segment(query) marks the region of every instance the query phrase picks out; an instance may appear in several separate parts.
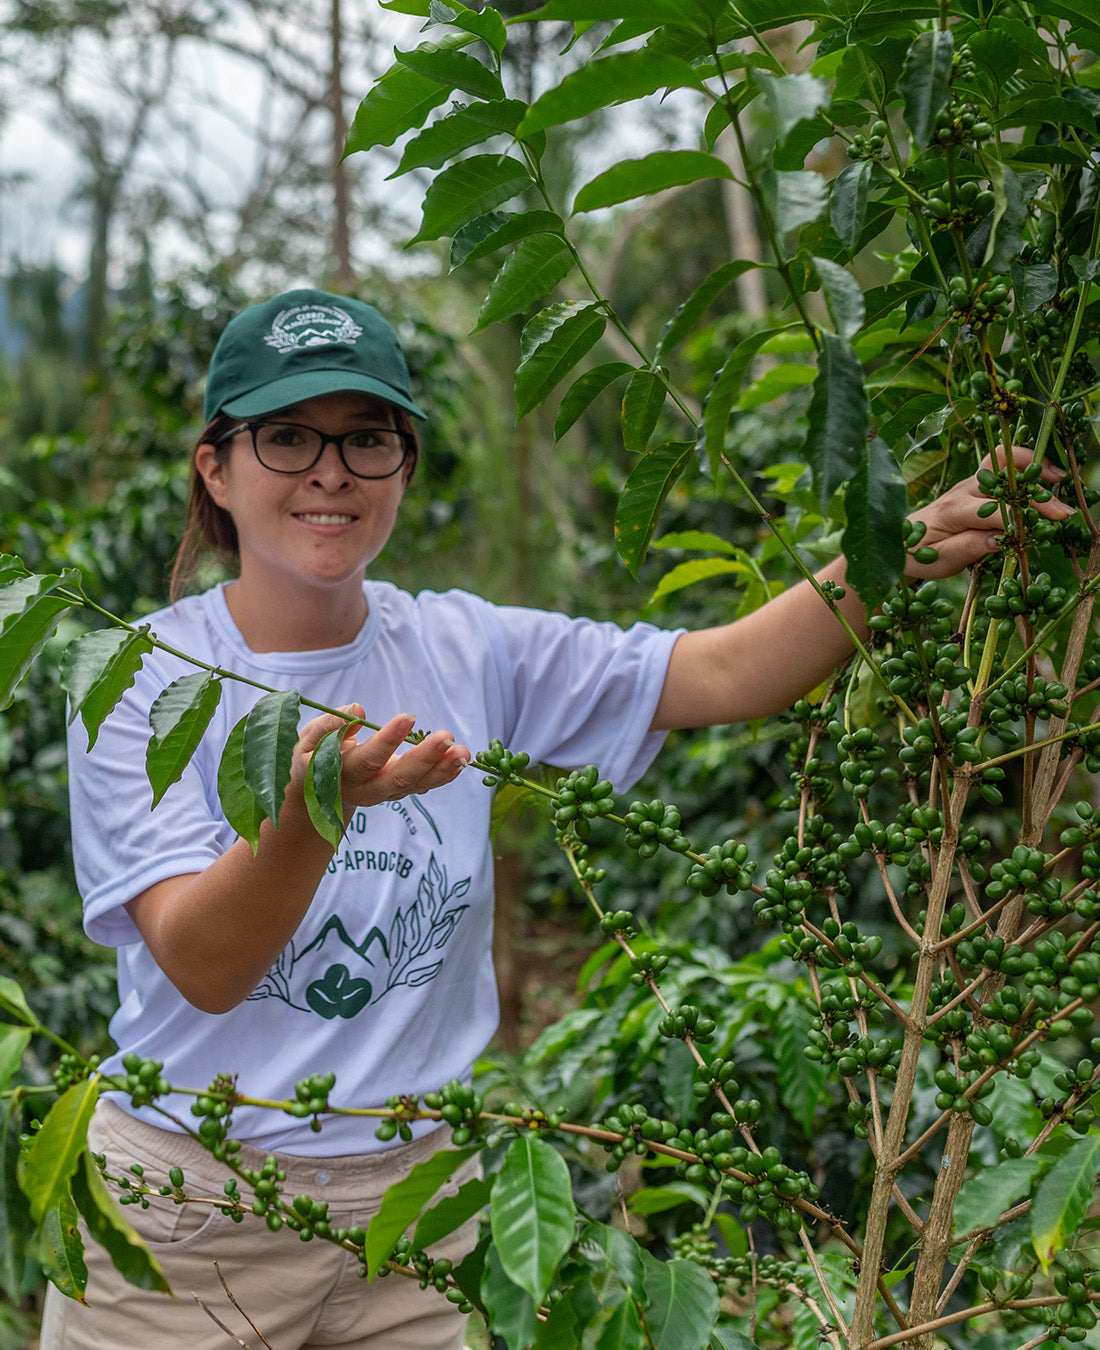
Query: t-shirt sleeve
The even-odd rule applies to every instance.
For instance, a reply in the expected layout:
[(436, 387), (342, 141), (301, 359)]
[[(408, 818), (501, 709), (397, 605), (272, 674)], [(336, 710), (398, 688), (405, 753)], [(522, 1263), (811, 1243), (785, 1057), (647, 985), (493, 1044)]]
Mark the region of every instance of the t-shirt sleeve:
[(83, 721), (77, 716), (68, 730), (70, 804), (77, 883), (84, 900), (84, 927), (90, 938), (106, 946), (119, 946), (142, 940), (124, 905), (136, 895), (165, 878), (205, 870), (225, 849), (224, 827), (213, 809), (194, 759), (187, 765), (180, 780), (171, 785), (155, 809), (145, 764), (150, 733), (148, 714), (153, 699), (180, 672), (154, 672), (147, 661), (136, 680), (102, 724), (90, 752)]
[(507, 748), (527, 751), (536, 760), (569, 768), (594, 762), (619, 792), (627, 790), (646, 770), (662, 744), (666, 733), (648, 730), (662, 690), (672, 648), (679, 634), (640, 622), (625, 630), (614, 624), (571, 618), (563, 614), (504, 607), (499, 612), (503, 646), (514, 695), (514, 722)]

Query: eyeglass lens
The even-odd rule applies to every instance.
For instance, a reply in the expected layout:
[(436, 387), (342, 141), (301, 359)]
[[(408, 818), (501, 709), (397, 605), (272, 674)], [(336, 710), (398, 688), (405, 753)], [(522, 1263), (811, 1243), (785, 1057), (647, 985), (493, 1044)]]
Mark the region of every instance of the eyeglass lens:
[(358, 477), (379, 478), (390, 476), (400, 468), (406, 457), (406, 443), (403, 434), (393, 428), (379, 427), (359, 428), (338, 436), (328, 436), (310, 427), (285, 423), (252, 423), (250, 427), (257, 456), (264, 466), (276, 472), (294, 473), (306, 471), (318, 461), (326, 444), (331, 442), (336, 444), (349, 471)]

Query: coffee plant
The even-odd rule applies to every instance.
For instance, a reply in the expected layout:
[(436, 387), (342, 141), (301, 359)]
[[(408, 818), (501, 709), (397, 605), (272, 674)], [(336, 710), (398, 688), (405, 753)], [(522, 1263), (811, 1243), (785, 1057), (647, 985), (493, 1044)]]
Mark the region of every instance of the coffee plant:
[[(482, 1316), (507, 1347), (809, 1347), (1018, 1350), (1097, 1342), (1100, 1002), (1100, 652), (1093, 616), (1100, 571), (1096, 428), (1100, 253), (1100, 19), (1084, 0), (844, 4), (714, 0), (555, 0), (516, 20), (449, 0), (397, 0), (388, 7), (424, 17), (424, 39), (375, 83), (354, 120), (349, 152), (405, 142), (398, 173), (430, 173), (415, 243), (446, 250), (452, 269), (493, 262), (478, 328), (526, 316), (514, 388), (520, 418), (556, 397), (555, 432), (562, 437), (613, 389), (629, 461), (615, 530), (622, 561), (636, 571), (653, 541), (682, 554), (663, 588), (736, 578), (751, 609), (782, 579), (810, 573), (802, 554), (843, 548), (872, 629), (846, 669), (788, 714), (789, 785), (770, 857), (735, 820), (724, 839), (689, 839), (673, 801), (617, 802), (594, 765), (547, 783), (528, 775), (523, 747), (485, 746), (469, 771), (541, 797), (603, 940), (582, 974), (583, 1004), (545, 1034), (512, 1077), (534, 1086), (526, 1100), (460, 1083), (347, 1111), (383, 1120), (382, 1137), (405, 1138), (417, 1118), (449, 1124), (456, 1143), (393, 1189), (367, 1230), (333, 1228), (322, 1201), (285, 1194), (277, 1161), (248, 1170), (233, 1137), (233, 1063), (178, 1121), (226, 1165), (223, 1206), (234, 1218), (341, 1244), (371, 1277), (406, 1277)], [(86, 1147), (87, 1120), (106, 1085), (153, 1106), (169, 1089), (156, 1062), (130, 1058), (110, 1083), (32, 1010), (18, 984), (0, 981), (0, 1193), (0, 1281), (16, 1296), (31, 1255), (67, 1293), (82, 1292), (77, 1212), (131, 1280), (152, 1287), (164, 1278), (123, 1215), (149, 1193), (140, 1171), (105, 1177)], [(642, 204), (640, 231), (717, 181), (752, 203), (763, 259), (726, 259), (668, 312), (630, 323), (596, 281), (601, 222)], [(614, 897), (596, 845), (610, 837), (661, 872), (675, 868), (683, 901), (752, 912), (762, 944), (745, 955), (668, 938)], [(38, 570), (8, 556), (0, 569), (0, 688), (8, 699), (72, 608), (94, 603), (79, 572)], [(955, 580), (904, 581), (905, 554), (933, 561), (905, 514), (923, 498), (978, 470), (1000, 549)], [(229, 744), (239, 763), (224, 810), (247, 838), (282, 792), (299, 695), (271, 689)], [(560, 129), (591, 117), (642, 128), (653, 96), (676, 99), (683, 142), (607, 165), (565, 198), (544, 169)], [(60, 676), (92, 735), (158, 638), (111, 617), (64, 652)], [(147, 767), (158, 799), (194, 752), (228, 673), (197, 667), (155, 702)], [(557, 79), (530, 101), (505, 84), (517, 24), (560, 24), (563, 52)], [(751, 549), (704, 529), (653, 540), (667, 502), (691, 497), (700, 509), (734, 498), (760, 516)], [(750, 412), (771, 402), (803, 417), (798, 463), (755, 467), (738, 436)], [(314, 755), (307, 795), (318, 830), (340, 839), (338, 737)], [(324, 1128), (334, 1079), (322, 1065), (283, 1102), (261, 1103)], [(479, 1248), (457, 1267), (431, 1258), (431, 1245), (478, 1211), (487, 1215)], [(730, 297), (749, 272), (760, 272), (772, 303), (767, 320), (740, 321)], [(487, 1174), (433, 1209), (431, 1195), (478, 1148)], [(51, 1083), (30, 1079), (19, 1066), (34, 1034), (58, 1049)], [(1037, 510), (1054, 492), (1074, 510), (1058, 522)], [(163, 1190), (182, 1204), (196, 1199), (181, 1172)]]

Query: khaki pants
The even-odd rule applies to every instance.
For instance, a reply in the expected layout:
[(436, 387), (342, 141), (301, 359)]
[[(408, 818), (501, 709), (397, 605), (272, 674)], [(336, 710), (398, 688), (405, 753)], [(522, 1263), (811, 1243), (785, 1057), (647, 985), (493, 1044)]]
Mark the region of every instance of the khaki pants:
[[(235, 1342), (259, 1350), (264, 1344), (228, 1299), (213, 1264), (215, 1258), (233, 1297), (274, 1350), (313, 1350), (320, 1347), (343, 1347), (347, 1350), (462, 1350), (466, 1318), (433, 1289), (421, 1290), (417, 1282), (396, 1273), (369, 1283), (358, 1275), (355, 1258), (327, 1240), (304, 1241), (285, 1228), (275, 1233), (251, 1213), (236, 1224), (219, 1207), (173, 1201), (153, 1194), (148, 1210), (132, 1204), (122, 1210), (158, 1259), (175, 1297), (140, 1290), (123, 1279), (100, 1246), (86, 1239), (89, 1276), (85, 1307), (49, 1289), (42, 1330), (41, 1350), (225, 1350)], [(279, 1157), (287, 1173), (284, 1196), (303, 1193), (328, 1202), (333, 1227), (366, 1227), (387, 1189), (442, 1145), (438, 1134), (380, 1154), (331, 1158)], [(184, 1169), (186, 1193), (221, 1197), (229, 1172), (188, 1136), (153, 1128), (104, 1100), (99, 1106), (88, 1137), (93, 1152), (106, 1154), (110, 1174), (127, 1175), (131, 1163), (139, 1161), (153, 1190), (166, 1183), (173, 1164)], [(432, 1248), (432, 1256), (458, 1260), (476, 1244), (476, 1219)], [(440, 1194), (451, 1194), (477, 1171), (477, 1158), (465, 1162)], [(260, 1168), (266, 1154), (242, 1145), (241, 1164)], [(229, 1337), (198, 1304), (195, 1294), (233, 1335)]]

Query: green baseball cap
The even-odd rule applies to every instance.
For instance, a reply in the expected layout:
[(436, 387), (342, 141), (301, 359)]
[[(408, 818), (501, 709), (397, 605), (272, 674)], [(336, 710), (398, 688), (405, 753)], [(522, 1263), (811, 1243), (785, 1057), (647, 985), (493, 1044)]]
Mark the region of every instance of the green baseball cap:
[(211, 358), (204, 399), (204, 417), (208, 423), (219, 413), (245, 418), (267, 414), (321, 394), (360, 390), (394, 404), (423, 419), (426, 415), (413, 402), (408, 368), (395, 331), (375, 308), (358, 300), (313, 289), (296, 289), (241, 311), (225, 326)]

